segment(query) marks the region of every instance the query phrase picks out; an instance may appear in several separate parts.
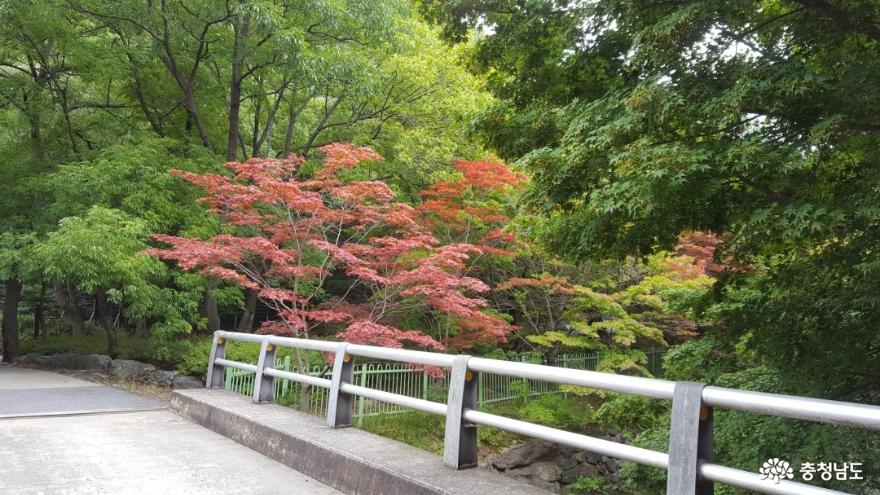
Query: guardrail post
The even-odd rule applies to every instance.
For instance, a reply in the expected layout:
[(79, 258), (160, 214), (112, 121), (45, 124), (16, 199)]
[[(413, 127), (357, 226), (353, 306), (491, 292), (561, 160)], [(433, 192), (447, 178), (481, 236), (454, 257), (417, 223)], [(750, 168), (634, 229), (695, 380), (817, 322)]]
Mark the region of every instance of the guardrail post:
[(713, 482), (699, 478), (698, 470), (701, 462), (711, 462), (713, 458), (713, 415), (712, 408), (704, 404), (702, 400), (703, 384), (688, 382), (678, 382), (675, 386), (673, 398), (669, 444), (669, 463), (667, 483), (667, 495), (712, 495), (714, 491)]
[(215, 332), (208, 365), (206, 383), (206, 388), (224, 388), (224, 367), (215, 363), (215, 359), (223, 359), (225, 356), (225, 340), (221, 335), (221, 331)]
[(478, 379), (476, 372), (468, 370), (468, 363), (470, 356), (463, 355), (455, 357), (449, 378), (449, 387), (444, 442), (444, 464), (455, 469), (461, 469), (477, 466), (477, 427), (464, 421), (462, 415), (465, 409), (476, 409), (477, 405)]
[(266, 402), (273, 402), (275, 393), (274, 381), (274, 377), (264, 374), (265, 368), (274, 368), (276, 352), (276, 348), (273, 344), (269, 343), (269, 336), (262, 341), (257, 367), (257, 371), (254, 380), (253, 400), (255, 403)]
[(352, 357), (345, 352), (348, 344), (343, 342), (338, 345), (336, 350), (329, 394), (327, 413), (327, 422), (329, 427), (334, 428), (352, 425), (352, 416), (353, 398), (351, 395), (340, 392), (340, 387), (342, 383), (347, 383), (351, 384), (353, 381), (353, 365), (354, 361)]

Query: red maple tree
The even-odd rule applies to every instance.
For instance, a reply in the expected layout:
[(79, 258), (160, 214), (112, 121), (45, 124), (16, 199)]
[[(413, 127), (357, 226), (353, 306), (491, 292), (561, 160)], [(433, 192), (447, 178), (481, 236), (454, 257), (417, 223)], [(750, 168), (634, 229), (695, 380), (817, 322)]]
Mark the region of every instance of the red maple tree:
[(512, 188), (519, 188), (525, 180), (525, 176), (510, 169), (506, 164), (493, 160), (475, 161), (458, 160), (453, 164), (461, 175), (460, 179), (453, 181), (439, 181), (421, 192), (423, 203), (418, 207), (426, 222), (435, 232), (441, 232), (444, 238), (461, 242), (472, 243), (480, 247), (486, 253), (506, 255), (510, 253), (505, 248), (515, 240), (513, 234), (503, 231), (510, 219), (503, 213), (501, 197)]
[[(257, 332), (309, 337), (316, 328), (337, 328), (337, 336), (347, 341), (399, 348), (408, 345), (436, 350), (468, 348), (478, 342), (501, 343), (514, 328), (502, 318), (484, 311), (488, 304), (481, 295), (490, 289), (480, 280), (465, 274), (470, 261), (486, 252), (498, 234), (481, 238), (482, 244), (440, 242), (433, 233), (425, 211), (394, 200), (394, 192), (382, 181), (343, 182), (336, 173), (368, 160), (383, 159), (369, 148), (337, 143), (320, 148), (324, 155), (323, 166), (309, 178), (299, 178), (297, 173), (305, 159), (293, 156), (287, 159), (256, 159), (225, 164), (233, 176), (172, 172), (205, 190), (201, 201), (223, 220), (225, 232), (205, 240), (156, 234), (153, 238), (171, 247), (149, 250), (151, 254), (178, 264), (184, 270), (195, 271), (258, 291), (259, 298), (276, 312), (279, 319), (263, 323)], [(423, 329), (443, 319), (445, 333), (398, 328), (403, 316), (419, 315)], [(328, 294), (327, 280), (343, 278), (344, 294)], [(483, 182), (490, 170), (469, 177), (474, 187), (497, 187)]]

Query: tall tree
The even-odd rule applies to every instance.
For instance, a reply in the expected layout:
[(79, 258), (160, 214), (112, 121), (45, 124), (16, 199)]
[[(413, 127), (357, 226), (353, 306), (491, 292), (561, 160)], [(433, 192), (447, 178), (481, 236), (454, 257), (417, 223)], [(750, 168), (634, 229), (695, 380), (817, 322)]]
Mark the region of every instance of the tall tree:
[(511, 2), (428, 2), (428, 11), (448, 21), (449, 33), (461, 33), (460, 26), (484, 23), (495, 32), (477, 42), (474, 61), (478, 69), (487, 70), (502, 106), (482, 119), (485, 138), (506, 156), (522, 159), (534, 173), (533, 203), (549, 216), (546, 232), (551, 245), (574, 258), (586, 259), (649, 253), (660, 247), (671, 247), (682, 230), (703, 229), (724, 235), (719, 252), (740, 269), (721, 279), (715, 315), (723, 319), (731, 342), (740, 339), (783, 372), (789, 388), (843, 397), (877, 389), (880, 337), (872, 323), (878, 316), (878, 175), (877, 147), (880, 94), (872, 83), (880, 74), (877, 28), (880, 6), (875, 2), (723, 1), (653, 2), (645, 1)]

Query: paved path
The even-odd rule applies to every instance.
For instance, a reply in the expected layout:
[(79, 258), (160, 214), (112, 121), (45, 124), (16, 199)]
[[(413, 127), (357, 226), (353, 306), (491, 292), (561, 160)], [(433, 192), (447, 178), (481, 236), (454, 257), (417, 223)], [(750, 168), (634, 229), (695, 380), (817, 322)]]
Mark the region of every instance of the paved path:
[(273, 460), (171, 413), (163, 402), (137, 396), (124, 391), (49, 372), (0, 366), (0, 494), (44, 495), (127, 494), (260, 494), (327, 495), (340, 493)]

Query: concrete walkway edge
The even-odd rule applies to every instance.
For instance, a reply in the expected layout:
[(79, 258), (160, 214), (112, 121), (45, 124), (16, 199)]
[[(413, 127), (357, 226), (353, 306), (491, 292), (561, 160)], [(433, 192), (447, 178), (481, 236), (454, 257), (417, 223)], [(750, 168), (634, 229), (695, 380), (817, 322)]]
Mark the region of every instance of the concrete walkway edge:
[(171, 397), (171, 408), (174, 412), (271, 458), (344, 493), (355, 495), (461, 495), (466, 494), (547, 495), (546, 491), (481, 468), (457, 471), (444, 467), (441, 457), (408, 445), (353, 428), (330, 429), (321, 418), (273, 404), (255, 404), (247, 397), (222, 389), (178, 390)]

